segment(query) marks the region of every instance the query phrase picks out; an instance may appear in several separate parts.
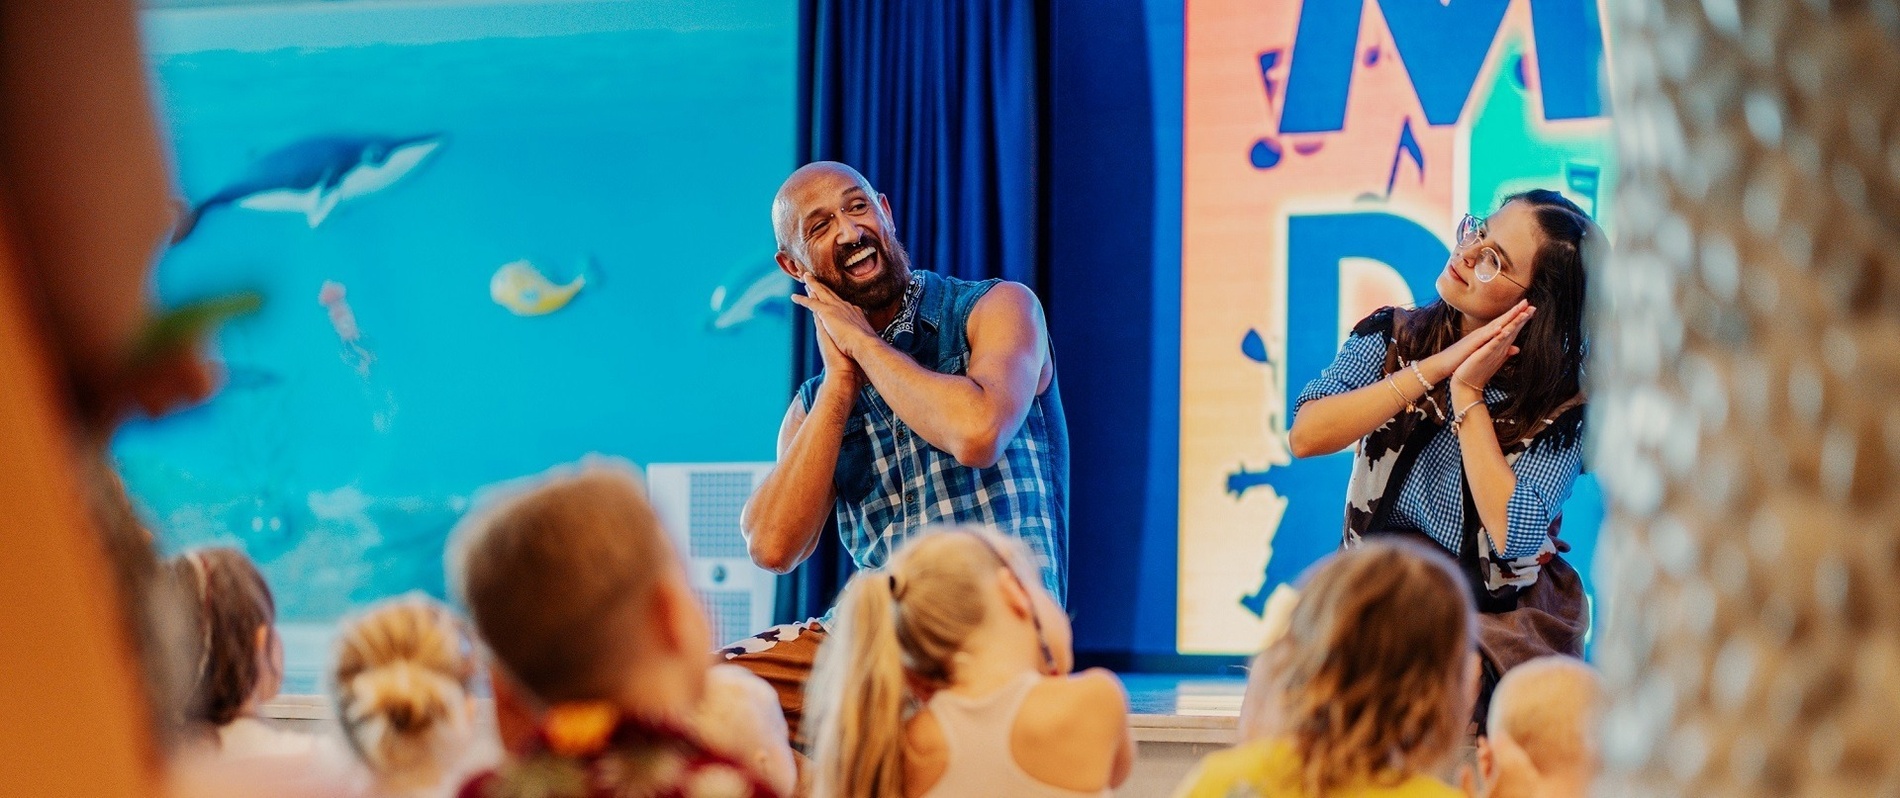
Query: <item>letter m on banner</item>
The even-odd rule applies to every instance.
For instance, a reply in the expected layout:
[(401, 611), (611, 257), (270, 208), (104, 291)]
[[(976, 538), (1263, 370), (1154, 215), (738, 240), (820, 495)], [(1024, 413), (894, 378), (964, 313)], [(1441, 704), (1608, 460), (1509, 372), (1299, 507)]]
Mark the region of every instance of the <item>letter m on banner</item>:
[[(1305, 0), (1299, 22), (1280, 129), (1282, 133), (1334, 132), (1343, 128), (1362, 17), (1367, 3), (1376, 3), (1383, 14), (1429, 125), (1438, 126), (1457, 123), (1493, 44), (1511, 0)], [(1595, 118), (1603, 115), (1603, 40), (1596, 0), (1518, 0), (1529, 2), (1546, 120)]]

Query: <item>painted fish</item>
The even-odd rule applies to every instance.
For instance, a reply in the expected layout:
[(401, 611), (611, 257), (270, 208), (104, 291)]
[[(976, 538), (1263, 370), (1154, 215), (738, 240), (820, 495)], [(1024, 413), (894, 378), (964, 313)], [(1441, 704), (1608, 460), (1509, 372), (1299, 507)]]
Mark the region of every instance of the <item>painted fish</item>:
[(510, 262), (499, 268), (490, 279), (490, 298), (497, 304), (520, 316), (538, 316), (550, 314), (566, 306), (580, 290), (586, 286), (588, 267), (584, 264), (580, 274), (566, 284), (555, 284), (544, 275), (527, 259)]
[(420, 167), (446, 141), (442, 135), (433, 135), (399, 139), (319, 138), (295, 143), (261, 158), (243, 177), (185, 211), (175, 229), (174, 242), (188, 236), (205, 213), (225, 205), (266, 212), (302, 213), (312, 230), (322, 224), (340, 204), (387, 189)]

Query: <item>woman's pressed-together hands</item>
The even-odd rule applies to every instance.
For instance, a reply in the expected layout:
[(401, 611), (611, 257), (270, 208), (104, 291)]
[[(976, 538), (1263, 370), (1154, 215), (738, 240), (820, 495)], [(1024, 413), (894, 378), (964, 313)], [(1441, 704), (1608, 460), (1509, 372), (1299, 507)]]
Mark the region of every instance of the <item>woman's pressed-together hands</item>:
[(1438, 353), (1423, 360), (1420, 365), (1427, 379), (1435, 384), (1449, 377), (1455, 378), (1454, 391), (1460, 387), (1481, 390), (1509, 358), (1517, 354), (1516, 338), (1537, 310), (1525, 300), (1521, 301), (1494, 320), (1472, 331)]

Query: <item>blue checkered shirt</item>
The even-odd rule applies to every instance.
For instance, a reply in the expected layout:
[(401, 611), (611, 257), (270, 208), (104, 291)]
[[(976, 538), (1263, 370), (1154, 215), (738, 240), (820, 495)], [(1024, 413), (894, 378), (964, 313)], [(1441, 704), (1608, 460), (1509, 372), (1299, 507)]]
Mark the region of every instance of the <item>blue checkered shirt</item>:
[[(843, 543), (860, 569), (882, 568), (894, 550), (922, 526), (939, 523), (986, 524), (1022, 540), (1038, 560), (1045, 585), (1058, 602), (1066, 601), (1068, 440), (1058, 392), (1054, 381), (1032, 404), (1023, 425), (1004, 447), (998, 463), (986, 468), (970, 468), (915, 434), (884, 400), (874, 385), (867, 385), (858, 396), (844, 431), (833, 481), (838, 493), (834, 517)], [(968, 282), (918, 270), (916, 285), (884, 337), (928, 368), (946, 374), (964, 374), (969, 352), (965, 329), (971, 308), (998, 281)], [(803, 384), (796, 400), (808, 411), (823, 375)]]
[[(1508, 529), (1504, 558), (1513, 559), (1534, 554), (1548, 540), (1550, 523), (1557, 517), (1582, 467), (1581, 439), (1560, 445), (1541, 437), (1510, 462), (1517, 483), (1507, 505)], [(1456, 555), (1463, 542), (1464, 516), (1462, 454), (1457, 434), (1447, 424), (1426, 444), (1412, 467), (1388, 519), (1390, 526), (1423, 531)], [(1303, 389), (1294, 404), (1295, 413), (1307, 402), (1365, 387), (1385, 378), (1386, 341), (1381, 334), (1350, 335), (1333, 363)], [(1507, 398), (1507, 393), (1488, 385), (1484, 395), (1487, 406), (1497, 406)], [(1414, 379), (1408, 370), (1395, 379)]]

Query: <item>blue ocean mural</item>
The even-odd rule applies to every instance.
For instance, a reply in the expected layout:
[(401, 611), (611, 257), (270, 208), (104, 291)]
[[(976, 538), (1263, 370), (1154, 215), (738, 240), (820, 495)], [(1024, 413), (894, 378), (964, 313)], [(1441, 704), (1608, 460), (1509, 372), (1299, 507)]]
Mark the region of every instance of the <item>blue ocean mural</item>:
[(263, 295), (263, 310), (224, 327), (214, 343), (229, 380), (210, 404), (167, 419), (127, 426), (113, 446), (126, 482), (168, 552), (208, 544), (240, 545), (259, 562), (277, 595), (291, 653), (292, 691), (313, 690), (330, 622), (371, 601), (415, 589), (444, 596), (443, 539), (480, 487), (598, 452), (643, 462), (769, 460), (790, 389), (790, 321), (758, 263), (773, 249), (767, 207), (777, 184), (794, 164), (796, 5), (790, 0), (678, 4), (661, 1), (438, 4), (359, 1), (150, 9), (144, 19), (155, 89), (174, 144), (185, 225), (157, 269), (157, 295), (167, 305), (242, 289)]

